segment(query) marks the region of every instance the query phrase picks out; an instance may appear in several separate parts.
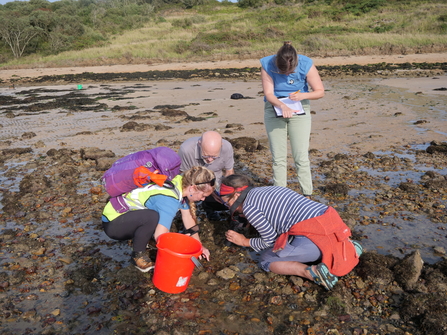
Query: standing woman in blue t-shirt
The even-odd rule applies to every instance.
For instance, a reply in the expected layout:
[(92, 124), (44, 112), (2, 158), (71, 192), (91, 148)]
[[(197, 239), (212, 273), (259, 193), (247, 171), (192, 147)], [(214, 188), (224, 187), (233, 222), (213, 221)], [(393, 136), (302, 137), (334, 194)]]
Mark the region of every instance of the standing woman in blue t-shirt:
[[(299, 55), (290, 42), (284, 42), (283, 46), (278, 50), (277, 54), (265, 57), (260, 60), (262, 66), (261, 73), (263, 89), (265, 97), (264, 120), (273, 160), (273, 177), (275, 186), (287, 187), (287, 139), (290, 139), (292, 154), (295, 164), (302, 194), (310, 197), (313, 191), (309, 157), (308, 152), (311, 127), (310, 100), (321, 99), (324, 95), (324, 87), (319, 74), (311, 59), (303, 55)], [(301, 102), (306, 115), (293, 115), (294, 111), (277, 98), (288, 97), (292, 100)], [(281, 109), (283, 117), (277, 117), (274, 106)]]

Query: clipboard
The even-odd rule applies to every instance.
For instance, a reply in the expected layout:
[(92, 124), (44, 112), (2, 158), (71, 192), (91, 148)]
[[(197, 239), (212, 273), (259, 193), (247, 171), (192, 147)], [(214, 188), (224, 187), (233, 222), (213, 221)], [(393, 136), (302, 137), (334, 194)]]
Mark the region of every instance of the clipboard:
[[(305, 115), (305, 112), (300, 101), (296, 101), (289, 99), (291, 98), (285, 97), (287, 98), (279, 98), (279, 100), (285, 104), (290, 108), (293, 110), (295, 110), (298, 112), (295, 112), (291, 115)], [(273, 106), (276, 113), (277, 117), (282, 117), (282, 112), (281, 108), (274, 106)]]

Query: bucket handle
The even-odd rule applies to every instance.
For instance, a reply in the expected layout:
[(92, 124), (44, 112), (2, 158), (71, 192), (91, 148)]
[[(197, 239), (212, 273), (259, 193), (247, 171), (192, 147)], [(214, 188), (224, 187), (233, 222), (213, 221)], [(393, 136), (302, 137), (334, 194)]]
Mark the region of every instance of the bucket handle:
[(192, 261), (198, 269), (202, 270), (203, 269), (203, 265), (200, 262), (196, 257), (192, 256), (191, 259)]

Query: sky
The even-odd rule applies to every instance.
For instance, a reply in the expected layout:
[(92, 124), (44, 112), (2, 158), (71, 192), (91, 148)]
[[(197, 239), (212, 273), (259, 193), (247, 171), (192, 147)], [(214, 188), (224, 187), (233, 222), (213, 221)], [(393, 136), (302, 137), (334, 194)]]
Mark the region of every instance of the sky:
[[(0, 0), (0, 4), (5, 4), (9, 2), (13, 2), (15, 0)], [(57, 0), (48, 0), (46, 1), (52, 2), (59, 1)], [(27, 1), (29, 0), (25, 0)]]
[[(0, 0), (0, 4), (7, 4), (5, 3), (10, 2), (15, 1), (13, 0)], [(52, 2), (59, 1), (57, 0), (48, 0), (46, 1)], [(16, 1), (27, 1), (29, 0), (14, 0)], [(231, 0), (229, 1), (236, 2), (237, 2), (237, 0)]]

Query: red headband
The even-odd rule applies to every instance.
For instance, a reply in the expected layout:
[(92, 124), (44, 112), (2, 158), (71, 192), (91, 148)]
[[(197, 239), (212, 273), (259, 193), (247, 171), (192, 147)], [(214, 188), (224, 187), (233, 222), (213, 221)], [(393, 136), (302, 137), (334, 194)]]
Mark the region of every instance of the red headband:
[(230, 186), (224, 185), (226, 184), (221, 184), (220, 191), (220, 195), (223, 196), (232, 194), (236, 192), (240, 192), (247, 188), (249, 186), (244, 186), (236, 189)]

